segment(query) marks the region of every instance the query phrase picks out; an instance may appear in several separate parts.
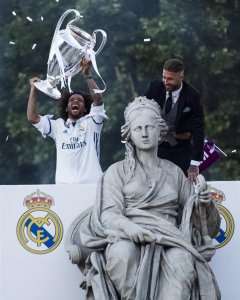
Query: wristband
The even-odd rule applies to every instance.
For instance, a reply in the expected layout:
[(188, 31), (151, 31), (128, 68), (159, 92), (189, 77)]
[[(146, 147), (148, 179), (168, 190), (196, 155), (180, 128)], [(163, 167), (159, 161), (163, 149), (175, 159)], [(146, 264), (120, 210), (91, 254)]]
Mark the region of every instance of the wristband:
[(86, 80), (87, 79), (91, 79), (92, 78), (91, 74), (86, 75), (84, 76)]

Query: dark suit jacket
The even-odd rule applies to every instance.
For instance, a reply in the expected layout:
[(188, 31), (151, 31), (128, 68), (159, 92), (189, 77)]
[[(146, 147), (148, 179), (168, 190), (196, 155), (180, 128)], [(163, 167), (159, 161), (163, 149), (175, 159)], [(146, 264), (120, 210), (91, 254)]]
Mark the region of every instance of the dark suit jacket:
[[(200, 95), (198, 91), (190, 85), (183, 81), (183, 86), (179, 96), (178, 103), (177, 113), (175, 125), (175, 129), (177, 134), (187, 132), (192, 132), (192, 141), (193, 147), (192, 160), (200, 161), (203, 160), (204, 134), (204, 115), (202, 105), (200, 101)], [(166, 90), (164, 85), (161, 80), (152, 80), (149, 84), (144, 94), (148, 99), (154, 99), (160, 106), (162, 110), (166, 99)]]

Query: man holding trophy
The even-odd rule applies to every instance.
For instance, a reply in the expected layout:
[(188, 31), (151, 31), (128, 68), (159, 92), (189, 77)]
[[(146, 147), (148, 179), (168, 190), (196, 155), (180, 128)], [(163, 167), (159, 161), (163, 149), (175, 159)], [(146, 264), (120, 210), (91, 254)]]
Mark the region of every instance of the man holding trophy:
[[(30, 79), (30, 83), (31, 89), (28, 102), (27, 115), (28, 121), (42, 133), (43, 137), (49, 136), (55, 141), (57, 152), (56, 174), (55, 179), (56, 183), (96, 183), (102, 173), (99, 162), (100, 136), (103, 122), (106, 117), (101, 93), (105, 91), (106, 86), (98, 70), (95, 57), (102, 49), (106, 43), (107, 37), (105, 31), (98, 29), (94, 30), (91, 35), (72, 23), (79, 21), (81, 17), (80, 12), (74, 9), (69, 9), (63, 13), (58, 22), (55, 30), (50, 49), (46, 80), (41, 80), (36, 77)], [(54, 121), (50, 115), (40, 116), (37, 114), (36, 103), (36, 88), (51, 97), (56, 99), (60, 99), (60, 118)], [(71, 79), (81, 71), (86, 80), (90, 94), (80, 91), (71, 91)], [(104, 84), (104, 89), (100, 90), (90, 74), (91, 65)], [(65, 29), (61, 29), (63, 22), (68, 15), (74, 13), (75, 18), (68, 22)], [(65, 94), (61, 93), (58, 88), (61, 83), (61, 88), (68, 86), (69, 92)], [(98, 48), (95, 49), (98, 33), (103, 37)]]
[(104, 110), (103, 99), (101, 93), (94, 93), (95, 90), (98, 90), (98, 86), (90, 75), (91, 61), (82, 57), (80, 65), (83, 75), (86, 80), (90, 94), (80, 91), (72, 91), (62, 95), (60, 99), (60, 118), (54, 121), (50, 115), (41, 116), (37, 114), (36, 101), (36, 89), (35, 84), (42, 81), (36, 77), (30, 79), (30, 86), (31, 86), (27, 110), (27, 115), (28, 121), (42, 133), (43, 137), (49, 136), (56, 142), (57, 159), (55, 183), (96, 183), (102, 173), (99, 162), (100, 136), (103, 122), (107, 117)]

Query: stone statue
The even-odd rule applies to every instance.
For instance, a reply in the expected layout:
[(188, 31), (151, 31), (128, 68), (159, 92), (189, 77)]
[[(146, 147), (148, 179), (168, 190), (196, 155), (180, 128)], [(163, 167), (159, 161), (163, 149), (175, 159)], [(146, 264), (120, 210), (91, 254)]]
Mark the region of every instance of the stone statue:
[(221, 298), (217, 282), (207, 262), (211, 259), (215, 252), (212, 240), (218, 232), (220, 223), (220, 216), (212, 200), (204, 179), (200, 174), (196, 186), (186, 178), (180, 168), (168, 161), (157, 157), (157, 148), (167, 131), (167, 126), (162, 118), (158, 104), (153, 100), (149, 100), (145, 97), (137, 97), (125, 110), (125, 124), (122, 128), (122, 136), (126, 142), (126, 155), (125, 159), (110, 166), (103, 176), (98, 186), (96, 202), (94, 206), (83, 213), (73, 223), (67, 236), (66, 247), (72, 261), (78, 265), (85, 275), (86, 298), (101, 300), (133, 299), (140, 300), (183, 300), (187, 299), (196, 300), (213, 300)]

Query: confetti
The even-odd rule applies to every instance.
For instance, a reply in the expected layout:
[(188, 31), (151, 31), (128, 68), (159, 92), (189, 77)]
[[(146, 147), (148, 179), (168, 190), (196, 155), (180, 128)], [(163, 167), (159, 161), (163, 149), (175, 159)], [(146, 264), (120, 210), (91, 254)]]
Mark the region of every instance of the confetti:
[(44, 19), (44, 17), (42, 15), (41, 18), (42, 22)]
[(56, 0), (56, 2), (59, 2), (59, 0)]
[(127, 142), (122, 140), (121, 139), (121, 143), (124, 144)]
[(33, 50), (34, 50), (37, 44), (33, 44), (32, 49)]
[(145, 37), (144, 42), (150, 42), (150, 38), (146, 38)]
[(6, 137), (6, 143), (8, 141), (9, 135)]
[(28, 17), (25, 18), (31, 22), (33, 21), (31, 17), (30, 19), (29, 15)]
[(12, 41), (11, 41), (8, 43), (14, 45), (16, 43)]
[(14, 11), (12, 11), (12, 13), (15, 17), (16, 16), (16, 12)]
[(234, 153), (238, 151), (237, 150), (235, 149), (230, 152)]

